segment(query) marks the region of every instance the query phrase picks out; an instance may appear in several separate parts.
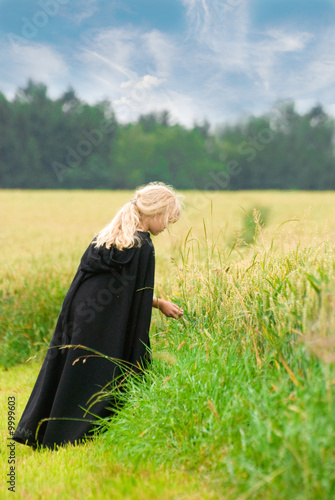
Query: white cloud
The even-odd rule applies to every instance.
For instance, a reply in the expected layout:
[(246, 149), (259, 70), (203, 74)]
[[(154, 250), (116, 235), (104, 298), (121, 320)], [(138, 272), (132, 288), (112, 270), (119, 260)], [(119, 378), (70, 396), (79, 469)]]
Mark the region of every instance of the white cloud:
[(160, 79), (155, 76), (147, 74), (148, 75), (145, 75), (137, 81), (130, 80), (121, 83), (120, 88), (126, 88), (131, 87), (148, 89), (156, 87), (162, 84), (164, 80)]
[(300, 51), (304, 49), (308, 43), (313, 37), (312, 33), (304, 32), (295, 32), (291, 33), (286, 30), (280, 29), (270, 29), (265, 32), (265, 35), (267, 35), (274, 40), (269, 42), (269, 50), (276, 52), (289, 52)]
[(188, 33), (190, 38), (195, 38), (201, 43), (206, 45), (215, 52), (221, 52), (227, 46), (234, 46), (235, 50), (238, 50), (240, 55), (244, 54), (239, 49), (242, 48), (248, 34), (250, 22), (248, 2), (245, 0), (182, 0), (186, 6), (189, 26)]
[(179, 81), (176, 77), (175, 67), (180, 64), (178, 53), (175, 40), (156, 30), (147, 32), (130, 26), (121, 28), (114, 28), (91, 33), (90, 37), (83, 40), (77, 58), (80, 64), (84, 68), (86, 80), (98, 82), (92, 93), (92, 85), (88, 87), (90, 102), (98, 93), (106, 95), (114, 104), (116, 111), (128, 116), (132, 119), (139, 114), (149, 112), (154, 109), (161, 110), (172, 104), (170, 97), (166, 98), (166, 93), (174, 92), (178, 93)]
[(182, 65), (182, 52), (178, 46), (179, 41), (156, 30), (147, 32), (130, 26), (121, 28), (114, 28), (91, 33), (90, 37), (83, 40), (77, 58), (80, 64), (84, 68), (87, 83), (84, 97), (91, 101), (99, 95), (103, 95), (110, 99), (120, 121), (134, 121), (139, 115), (155, 111), (169, 110), (173, 119), (192, 125), (196, 111), (191, 92), (181, 84), (178, 73)]
[(24, 85), (29, 78), (42, 82), (50, 86), (51, 91), (58, 89), (61, 82), (67, 79), (68, 75), (68, 67), (61, 54), (51, 47), (39, 43), (29, 42), (25, 42), (25, 44), (19, 44), (15, 43), (3, 44), (0, 49), (0, 58), (2, 69), (0, 80), (1, 88), (5, 90), (10, 89), (9, 93), (13, 95), (15, 87)]
[[(180, 46), (178, 47), (177, 41), (171, 36), (169, 36), (157, 30), (153, 30), (142, 34), (141, 38), (142, 44), (142, 50), (145, 51), (151, 61), (149, 65), (153, 65), (156, 74), (162, 77), (170, 75), (174, 68), (175, 64), (180, 59)], [(152, 73), (152, 67), (146, 67), (147, 71)]]
[[(97, 11), (99, 6), (98, 5), (99, 0), (85, 0), (85, 2), (76, 2), (73, 4), (70, 3), (68, 6), (66, 17), (76, 24), (79, 25), (85, 20), (93, 16)], [(72, 10), (69, 9), (72, 7)]]
[(137, 52), (136, 41), (138, 37), (137, 31), (124, 28), (116, 28), (107, 30), (106, 29), (95, 32), (86, 37), (81, 45), (78, 49), (76, 56), (79, 61), (86, 69), (86, 73), (92, 75), (92, 74), (99, 75), (112, 83), (120, 85), (125, 76), (129, 79), (137, 79), (137, 73), (134, 69), (134, 57)]
[(23, 73), (34, 75), (34, 78), (49, 82), (56, 76), (66, 76), (67, 70), (66, 64), (64, 62), (62, 57), (55, 51), (49, 47), (37, 43), (36, 45), (22, 46), (19, 53), (11, 54), (12, 60), (16, 66), (21, 75)]
[[(306, 64), (304, 74), (301, 76), (304, 78), (303, 89), (304, 91), (316, 93), (323, 92), (319, 95), (322, 100), (327, 89), (331, 90), (332, 95), (334, 96), (335, 72), (335, 36), (333, 28), (324, 31), (320, 37), (319, 36), (316, 43), (313, 47), (309, 58)], [(302, 78), (300, 78), (300, 85), (302, 82)], [(333, 102), (335, 100), (333, 96)]]
[(172, 123), (177, 122), (182, 123), (187, 126), (192, 126), (195, 120), (195, 104), (190, 96), (171, 89), (161, 90), (154, 92), (133, 93), (131, 96), (123, 96), (113, 102), (114, 108), (120, 122), (127, 122), (136, 120), (140, 114), (146, 114), (152, 112), (157, 112), (165, 110), (169, 111)]

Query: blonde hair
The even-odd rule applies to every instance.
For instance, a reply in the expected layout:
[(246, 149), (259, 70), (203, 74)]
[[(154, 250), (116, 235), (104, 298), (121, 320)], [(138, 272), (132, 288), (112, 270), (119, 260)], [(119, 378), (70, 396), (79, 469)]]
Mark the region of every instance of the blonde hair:
[(98, 233), (95, 239), (95, 246), (98, 247), (105, 245), (108, 249), (113, 245), (119, 249), (128, 248), (141, 245), (141, 238), (135, 234), (140, 226), (143, 217), (154, 217), (158, 215), (164, 215), (164, 223), (166, 228), (170, 224), (175, 222), (180, 218), (182, 207), (181, 200), (181, 196), (176, 193), (172, 187), (161, 182), (150, 182), (148, 185), (137, 188), (135, 195), (130, 201), (123, 206), (109, 224)]

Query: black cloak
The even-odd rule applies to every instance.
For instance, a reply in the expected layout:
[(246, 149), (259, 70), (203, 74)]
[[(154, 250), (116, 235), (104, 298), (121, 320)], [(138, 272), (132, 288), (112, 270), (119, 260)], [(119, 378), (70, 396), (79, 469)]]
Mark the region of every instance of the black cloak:
[[(79, 345), (93, 349), (103, 354), (124, 362), (135, 371), (139, 372), (150, 359), (149, 350), (150, 346), (149, 335), (153, 298), (155, 258), (154, 248), (149, 233), (138, 231), (141, 241), (141, 246), (121, 250), (103, 247), (95, 248), (92, 241), (84, 254), (72, 283), (65, 297), (52, 339), (45, 359), (26, 407), (12, 439), (35, 447), (37, 444), (51, 448), (68, 443), (80, 442), (83, 438), (92, 436), (95, 425), (92, 421), (97, 419), (91, 414), (84, 414), (89, 405), (88, 401), (105, 386), (114, 382), (124, 373), (118, 362), (113, 362), (81, 347), (60, 348), (54, 346)], [(106, 400), (95, 403), (90, 410), (94, 415), (103, 418), (112, 414), (112, 402)], [(41, 420), (50, 418), (59, 420), (48, 420), (39, 426), (37, 440), (35, 434)]]

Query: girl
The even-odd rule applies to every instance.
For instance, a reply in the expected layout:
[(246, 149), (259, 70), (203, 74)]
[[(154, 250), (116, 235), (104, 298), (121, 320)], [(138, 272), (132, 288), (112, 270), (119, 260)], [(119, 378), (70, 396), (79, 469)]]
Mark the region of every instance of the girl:
[[(127, 366), (136, 372), (142, 370), (149, 358), (149, 331), (152, 307), (159, 308), (165, 316), (177, 319), (183, 314), (183, 310), (173, 303), (153, 297), (155, 256), (150, 234), (156, 235), (180, 218), (181, 206), (178, 196), (171, 187), (159, 182), (154, 182), (138, 189), (134, 198), (124, 205), (109, 225), (99, 232), (85, 251), (73, 281), (66, 295), (47, 354), (29, 400), (13, 437), (16, 441), (35, 447), (39, 445), (51, 448), (68, 443), (80, 442), (83, 438), (92, 436), (95, 417), (104, 418), (112, 413), (111, 402), (99, 401), (90, 406), (94, 395), (117, 380), (122, 374), (122, 365)], [(114, 362), (94, 352), (113, 358)]]

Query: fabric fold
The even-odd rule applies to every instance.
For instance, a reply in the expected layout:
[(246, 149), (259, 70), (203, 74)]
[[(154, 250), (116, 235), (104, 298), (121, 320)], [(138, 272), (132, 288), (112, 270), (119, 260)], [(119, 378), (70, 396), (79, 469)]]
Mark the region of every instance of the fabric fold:
[[(40, 445), (52, 448), (56, 445), (79, 442), (86, 437), (90, 437), (95, 427), (96, 418), (89, 414), (85, 414), (89, 400), (107, 384), (112, 387), (122, 375), (123, 370), (120, 363), (136, 372), (140, 371), (150, 359), (149, 352), (150, 348), (149, 331), (151, 318), (154, 282), (155, 258), (154, 248), (149, 233), (139, 231), (141, 246), (120, 250), (103, 247), (95, 248), (92, 241), (83, 255), (76, 273), (65, 297), (49, 348), (31, 395), (13, 437), (16, 441), (33, 446)], [(113, 413), (113, 401), (99, 401), (91, 407), (91, 412), (98, 417), (103, 418)], [(114, 359), (114, 362), (94, 354), (93, 350)], [(36, 432), (42, 419), (50, 419), (40, 425), (37, 437)], [(64, 347), (69, 345), (82, 347)]]

